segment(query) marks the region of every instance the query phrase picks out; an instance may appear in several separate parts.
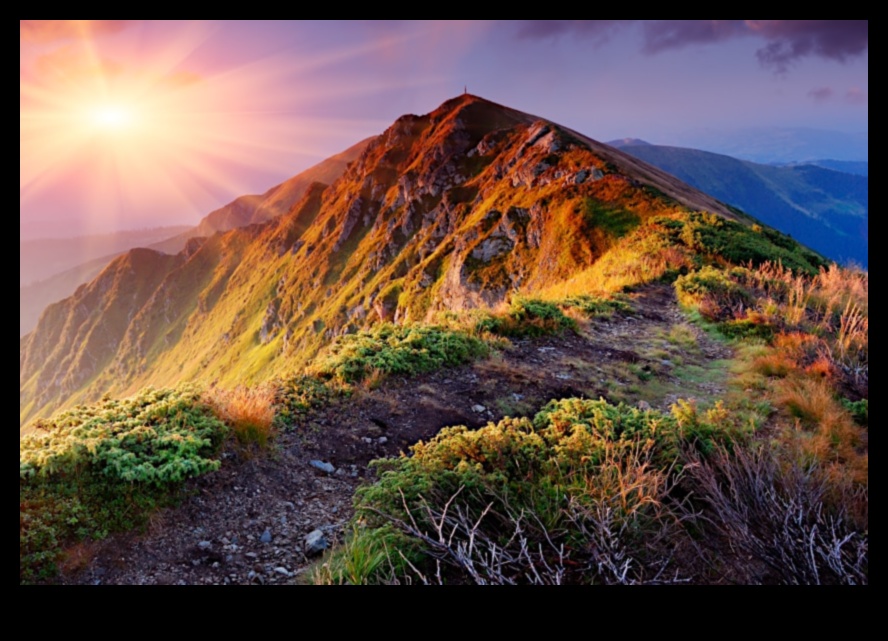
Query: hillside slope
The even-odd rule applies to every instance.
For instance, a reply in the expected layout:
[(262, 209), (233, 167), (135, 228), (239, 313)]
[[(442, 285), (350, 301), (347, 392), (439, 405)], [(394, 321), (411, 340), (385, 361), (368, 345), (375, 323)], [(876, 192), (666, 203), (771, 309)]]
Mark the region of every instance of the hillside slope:
[(47, 308), (33, 333), (20, 343), (20, 420), (25, 421), (59, 406), (135, 390), (147, 384), (167, 385), (180, 380), (226, 383), (257, 381), (298, 369), (335, 337), (384, 321), (411, 322), (429, 319), (437, 312), (497, 306), (515, 293), (539, 291), (587, 271), (624, 236), (654, 216), (701, 209), (732, 219), (737, 215), (720, 202), (640, 160), (547, 121), (471, 96), (460, 96), (425, 116), (405, 116), (367, 145), (357, 160), (329, 187), (313, 182), (297, 205), (275, 220), (214, 235), (205, 241), (191, 240), (183, 252), (172, 258), (146, 249), (115, 260), (97, 279), (66, 300)]

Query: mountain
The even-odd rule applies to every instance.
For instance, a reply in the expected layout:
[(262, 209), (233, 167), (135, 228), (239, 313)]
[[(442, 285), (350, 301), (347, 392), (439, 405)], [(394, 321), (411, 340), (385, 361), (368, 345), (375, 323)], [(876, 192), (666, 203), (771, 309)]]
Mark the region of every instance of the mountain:
[[(20, 337), (31, 331), (35, 326), (41, 312), (49, 305), (73, 294), (77, 288), (95, 278), (116, 255), (134, 247), (146, 247), (170, 254), (181, 252), (190, 238), (206, 236), (254, 223), (266, 221), (285, 212), (302, 197), (310, 185), (315, 182), (331, 183), (343, 173), (348, 163), (355, 159), (369, 142), (369, 138), (315, 165), (260, 195), (243, 196), (204, 217), (196, 227), (164, 228), (166, 233), (157, 233), (163, 230), (150, 230), (156, 233), (149, 237), (145, 232), (123, 232), (115, 236), (120, 239), (115, 249), (116, 253), (108, 255), (96, 251), (96, 247), (106, 247), (105, 251), (111, 251), (106, 244), (86, 243), (81, 239), (42, 241), (40, 246), (54, 247), (66, 242), (76, 248), (82, 243), (88, 250), (79, 249), (82, 262), (68, 260), (64, 263), (53, 263), (58, 270), (62, 265), (70, 266), (49, 276), (22, 286), (20, 290)], [(22, 281), (24, 284), (26, 269), (24, 259), (27, 245), (22, 242)], [(44, 257), (30, 261), (44, 269), (47, 263)], [(27, 246), (35, 245), (39, 241), (31, 241)]]
[(801, 162), (781, 163), (773, 163), (778, 165), (782, 164), (788, 166), (813, 165), (845, 173), (854, 174), (862, 176), (868, 176), (868, 161), (847, 161), (828, 159), (820, 159)]
[(422, 116), (405, 115), (369, 144), (332, 184), (311, 183), (298, 202), (274, 219), (188, 240), (178, 255), (137, 248), (115, 259), (94, 279), (43, 313), (34, 332), (20, 339), (20, 420), (41, 416), (20, 430), (20, 581), (90, 584), (341, 584), (868, 584), (868, 273), (831, 264), (790, 238), (640, 160), (554, 123), (465, 94)]
[[(582, 274), (609, 255), (608, 269), (620, 270), (616, 248), (629, 233), (653, 218), (703, 210), (727, 219), (750, 221), (715, 199), (642, 160), (542, 119), (468, 95), (449, 100), (431, 114), (404, 116), (371, 141), (333, 184), (312, 183), (297, 204), (275, 219), (190, 241), (174, 256), (147, 249), (134, 250), (112, 261), (95, 280), (43, 312), (34, 331), (20, 341), (20, 419), (24, 421), (60, 406), (182, 380), (230, 384), (263, 380), (299, 369), (334, 338), (385, 321), (400, 323), (429, 320), (438, 312), (496, 307), (516, 293), (541, 291)], [(690, 235), (686, 242), (704, 246), (707, 239)]]
[(24, 287), (37, 281), (43, 280), (96, 259), (104, 258), (106, 263), (115, 255), (139, 246), (147, 246), (187, 231), (189, 226), (179, 226), (137, 230), (128, 230), (105, 234), (59, 238), (39, 238), (20, 241), (20, 286)]
[(744, 127), (746, 128), (690, 131), (681, 134), (677, 141), (681, 146), (706, 150), (759, 163), (796, 162), (819, 158), (829, 158), (845, 161), (857, 161), (868, 159), (868, 132), (851, 133), (802, 127)]
[(759, 164), (695, 149), (652, 145), (620, 145), (622, 150), (656, 166), (724, 202), (753, 214), (763, 222), (789, 234), (809, 247), (839, 262), (852, 261), (865, 267), (868, 263), (868, 179), (864, 176), (849, 174), (810, 164), (802, 164), (784, 167)]

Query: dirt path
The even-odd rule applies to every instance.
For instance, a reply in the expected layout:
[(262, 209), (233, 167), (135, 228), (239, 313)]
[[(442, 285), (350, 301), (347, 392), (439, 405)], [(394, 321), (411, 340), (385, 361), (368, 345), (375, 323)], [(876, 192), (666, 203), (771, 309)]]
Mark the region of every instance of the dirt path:
[[(482, 362), (412, 378), (390, 380), (374, 391), (363, 391), (319, 411), (294, 430), (279, 437), (272, 456), (245, 461), (226, 451), (222, 470), (191, 482), (192, 494), (179, 507), (158, 513), (145, 533), (116, 536), (72, 554), (61, 583), (98, 584), (236, 584), (304, 582), (316, 555), (307, 550), (306, 536), (318, 530), (329, 543), (341, 539), (350, 517), (353, 490), (371, 475), (366, 466), (371, 459), (407, 452), (411, 444), (434, 436), (442, 427), (459, 424), (477, 427), (509, 415), (532, 415), (551, 399), (575, 396), (622, 401), (666, 409), (679, 397), (710, 401), (724, 394), (725, 362), (732, 351), (689, 323), (677, 307), (671, 286), (655, 285), (633, 294), (632, 311), (585, 323), (579, 333), (514, 342), (512, 347)], [(331, 465), (332, 474), (312, 465), (312, 460)]]

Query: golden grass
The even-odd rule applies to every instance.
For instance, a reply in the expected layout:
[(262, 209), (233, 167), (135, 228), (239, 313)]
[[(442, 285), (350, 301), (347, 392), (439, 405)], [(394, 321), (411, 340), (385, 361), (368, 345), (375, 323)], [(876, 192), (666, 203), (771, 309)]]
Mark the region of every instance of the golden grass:
[(275, 415), (275, 394), (273, 388), (267, 385), (251, 387), (241, 386), (230, 389), (214, 387), (207, 392), (206, 399), (218, 418), (223, 421), (231, 428), (238, 443), (248, 451), (254, 446), (260, 449), (267, 447), (277, 432), (273, 423)]

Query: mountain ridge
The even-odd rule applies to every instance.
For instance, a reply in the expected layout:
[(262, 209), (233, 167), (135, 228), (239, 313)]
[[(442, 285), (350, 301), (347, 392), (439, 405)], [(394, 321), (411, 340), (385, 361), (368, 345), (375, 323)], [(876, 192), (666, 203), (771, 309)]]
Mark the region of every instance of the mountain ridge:
[[(187, 251), (165, 258), (145, 251), (115, 260), (93, 282), (44, 312), (30, 340), (20, 343), (21, 421), (58, 406), (179, 380), (229, 383), (256, 381), (300, 368), (330, 340), (380, 321), (413, 322), (428, 319), (437, 312), (497, 306), (514, 294), (553, 285), (591, 267), (620, 237), (652, 216), (682, 210), (705, 210), (733, 220), (739, 216), (717, 200), (624, 153), (548, 121), (469, 95), (451, 99), (429, 114), (402, 116), (381, 135), (373, 139), (330, 187), (314, 183), (288, 213), (264, 224), (254, 224), (190, 243)], [(118, 303), (100, 296), (128, 292)], [(104, 321), (96, 309), (116, 310)]]

